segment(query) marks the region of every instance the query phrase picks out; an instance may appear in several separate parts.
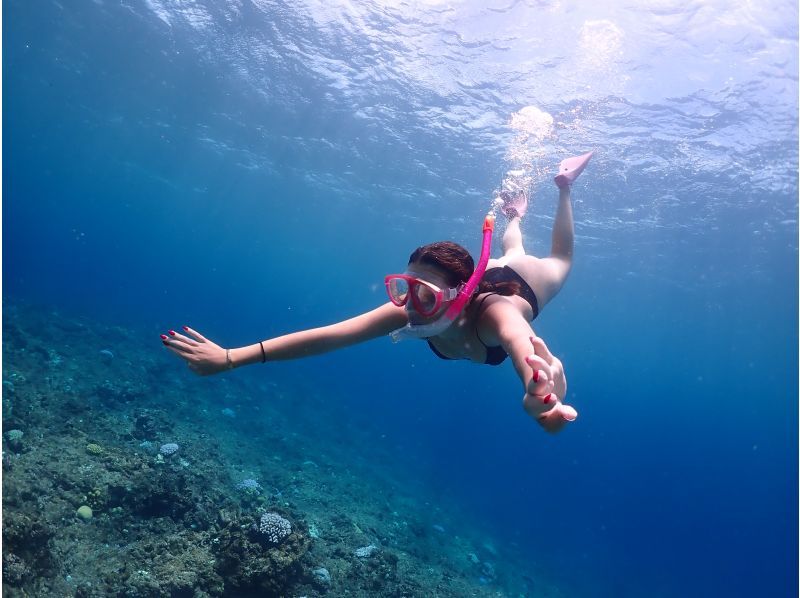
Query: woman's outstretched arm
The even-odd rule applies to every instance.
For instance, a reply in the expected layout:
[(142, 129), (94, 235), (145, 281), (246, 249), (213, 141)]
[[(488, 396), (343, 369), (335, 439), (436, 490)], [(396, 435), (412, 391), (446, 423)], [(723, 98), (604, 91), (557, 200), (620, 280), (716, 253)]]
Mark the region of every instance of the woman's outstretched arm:
[(288, 334), (243, 347), (226, 349), (216, 344), (189, 327), (184, 327), (186, 334), (181, 334), (174, 331), (161, 336), (163, 344), (174, 353), (185, 360), (190, 369), (200, 375), (210, 375), (230, 369), (264, 361), (289, 360), (320, 354), (353, 345), (385, 335), (407, 323), (407, 316), (404, 308), (389, 303), (350, 319), (326, 326)]
[(548, 349), (543, 339), (537, 336), (518, 308), (509, 302), (496, 301), (486, 309), (482, 315), (480, 325), (480, 336), (486, 342), (498, 341), (510, 356), (524, 389), (523, 404), (525, 411), (539, 423), (547, 431), (553, 433), (560, 431), (566, 424), (577, 418), (577, 410), (561, 402), (565, 399), (567, 384), (562, 363)]

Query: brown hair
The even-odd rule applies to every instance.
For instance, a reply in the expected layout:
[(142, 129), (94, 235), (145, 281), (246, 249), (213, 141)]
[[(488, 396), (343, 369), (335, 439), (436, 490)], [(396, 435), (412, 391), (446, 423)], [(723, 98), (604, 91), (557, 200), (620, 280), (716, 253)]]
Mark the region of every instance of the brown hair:
[[(441, 270), (445, 276), (448, 284), (453, 287), (465, 282), (469, 279), (475, 268), (473, 259), (467, 250), (454, 242), (446, 241), (432, 243), (418, 248), (410, 255), (409, 264), (416, 262), (433, 266)], [(520, 286), (517, 282), (489, 282), (482, 280), (476, 290), (477, 294), (491, 292), (507, 296), (518, 293)]]

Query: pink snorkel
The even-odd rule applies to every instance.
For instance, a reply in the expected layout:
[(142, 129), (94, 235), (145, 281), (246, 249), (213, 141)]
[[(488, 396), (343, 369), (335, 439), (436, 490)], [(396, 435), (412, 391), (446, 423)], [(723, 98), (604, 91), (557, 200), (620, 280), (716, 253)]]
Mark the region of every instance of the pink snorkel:
[(448, 328), (456, 319), (472, 296), (483, 276), (491, 253), (491, 243), (495, 220), (494, 214), (490, 213), (485, 216), (483, 227), (483, 238), (481, 252), (478, 263), (468, 281), (464, 283), (459, 292), (444, 314), (435, 321), (429, 324), (412, 326), (411, 323), (389, 334), (394, 342), (408, 338), (428, 338), (438, 335)]

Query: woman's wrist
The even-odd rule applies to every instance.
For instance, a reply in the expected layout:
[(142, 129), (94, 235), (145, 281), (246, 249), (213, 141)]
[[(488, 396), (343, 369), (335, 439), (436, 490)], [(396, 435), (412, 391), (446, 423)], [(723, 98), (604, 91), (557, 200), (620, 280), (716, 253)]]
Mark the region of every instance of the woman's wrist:
[(264, 348), (264, 343), (260, 342), (249, 346), (230, 349), (226, 350), (227, 369), (233, 369), (242, 366), (257, 363), (264, 363), (266, 360), (266, 352)]

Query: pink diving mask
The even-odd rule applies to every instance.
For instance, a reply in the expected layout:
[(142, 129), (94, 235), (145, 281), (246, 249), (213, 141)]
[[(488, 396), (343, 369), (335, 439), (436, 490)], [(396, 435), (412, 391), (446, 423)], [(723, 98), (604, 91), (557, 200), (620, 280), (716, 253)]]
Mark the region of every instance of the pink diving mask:
[(442, 333), (452, 324), (468, 302), (483, 277), (491, 251), (491, 241), (494, 228), (495, 218), (491, 213), (485, 217), (483, 225), (483, 237), (481, 253), (478, 263), (468, 281), (456, 289), (441, 289), (419, 279), (405, 275), (391, 275), (386, 277), (386, 283), (390, 298), (395, 305), (405, 305), (410, 295), (414, 308), (423, 316), (432, 315), (440, 308), (443, 301), (451, 300), (449, 307), (436, 321), (427, 324), (417, 325), (409, 324), (390, 333), (392, 340), (396, 342), (408, 338), (430, 338)]

